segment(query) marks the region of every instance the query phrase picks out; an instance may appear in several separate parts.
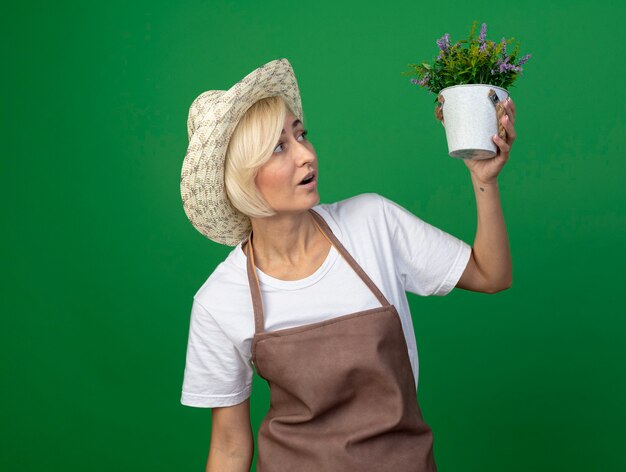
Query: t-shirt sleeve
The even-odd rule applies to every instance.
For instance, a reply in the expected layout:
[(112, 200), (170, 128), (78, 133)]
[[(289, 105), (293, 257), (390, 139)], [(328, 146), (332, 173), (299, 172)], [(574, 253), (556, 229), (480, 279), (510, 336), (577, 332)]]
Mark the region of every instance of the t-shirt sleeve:
[(219, 326), (209, 312), (198, 300), (194, 298), (191, 312), (189, 332), (181, 400), (182, 405), (207, 408), (237, 405), (250, 396), (253, 372), (252, 367), (241, 354), (231, 340)]
[(382, 200), (385, 220), (391, 241), (396, 271), (401, 280), (405, 290), (418, 295), (427, 296), (433, 295), (443, 296), (449, 293), (456, 285), (468, 263), (472, 249), (470, 245), (446, 232), (429, 224), (393, 201), (379, 195)]

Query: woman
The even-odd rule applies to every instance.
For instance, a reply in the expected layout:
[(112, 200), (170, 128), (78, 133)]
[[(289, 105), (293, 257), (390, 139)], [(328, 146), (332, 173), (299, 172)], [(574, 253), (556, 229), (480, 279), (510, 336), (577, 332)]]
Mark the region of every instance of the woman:
[(513, 125), (515, 110), (511, 102), (506, 109), (511, 121), (503, 121), (508, 137), (506, 142), (493, 137), (500, 150), (496, 158), (467, 162), (477, 199), (478, 227), (474, 247), (434, 227), (379, 194), (367, 193), (330, 204), (319, 204), (317, 154), (306, 136), (298, 86), (291, 65), (285, 58), (262, 65), (227, 91), (206, 91), (193, 101), (188, 119), (189, 147), (182, 169), (181, 188), (184, 208), (193, 226), (212, 241), (235, 247), (194, 295), (181, 403), (190, 406), (212, 408), (212, 431), (207, 471), (249, 471), (254, 449), (249, 406), (253, 369), (269, 383), (271, 404), (258, 432), (258, 471), (435, 471), (432, 431), (422, 417), (417, 399), (418, 357), (406, 290), (421, 295), (445, 295), (455, 287), (491, 294), (511, 286), (511, 261), (496, 179), (507, 159), (515, 136)]

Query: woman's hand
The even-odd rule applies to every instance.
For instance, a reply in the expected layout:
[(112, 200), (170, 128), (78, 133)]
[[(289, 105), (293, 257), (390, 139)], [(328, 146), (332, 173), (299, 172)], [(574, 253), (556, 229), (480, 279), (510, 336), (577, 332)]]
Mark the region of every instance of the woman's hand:
[[(465, 164), (476, 179), (486, 184), (495, 182), (497, 177), (509, 158), (511, 148), (516, 138), (516, 134), (514, 128), (516, 110), (512, 99), (509, 97), (502, 104), (505, 109), (505, 113), (500, 120), (506, 131), (506, 142), (496, 135), (492, 137), (498, 148), (498, 152), (493, 158), (480, 160), (464, 159)], [(440, 106), (438, 105), (435, 110), (435, 114), (445, 128)]]

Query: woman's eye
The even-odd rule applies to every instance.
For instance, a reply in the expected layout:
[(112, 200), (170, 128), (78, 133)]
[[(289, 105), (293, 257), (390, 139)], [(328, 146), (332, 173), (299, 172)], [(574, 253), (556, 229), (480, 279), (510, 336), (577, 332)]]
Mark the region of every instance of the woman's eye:
[[(298, 136), (300, 137), (304, 137), (302, 138), (307, 139), (306, 136), (308, 134), (308, 130), (303, 130), (303, 132)], [(283, 146), (284, 143), (279, 143), (275, 149), (274, 148), (274, 152), (278, 152), (275, 150), (279, 147)]]

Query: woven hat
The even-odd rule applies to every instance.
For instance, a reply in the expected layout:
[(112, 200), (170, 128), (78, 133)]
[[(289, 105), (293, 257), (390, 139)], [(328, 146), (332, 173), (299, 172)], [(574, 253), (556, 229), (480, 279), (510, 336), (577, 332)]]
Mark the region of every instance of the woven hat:
[(212, 241), (231, 246), (235, 246), (249, 236), (252, 228), (249, 217), (235, 208), (226, 194), (224, 182), (224, 163), (226, 151), (232, 134), (240, 120), (251, 106), (259, 100), (273, 96), (282, 96), (298, 119), (303, 120), (300, 92), (294, 72), (290, 63), (285, 57), (267, 63), (254, 70), (226, 91), (222, 90), (210, 90), (202, 93), (191, 103), (187, 123), (189, 144), (182, 166), (180, 184), (182, 200), (185, 213), (192, 224), (197, 230)]

